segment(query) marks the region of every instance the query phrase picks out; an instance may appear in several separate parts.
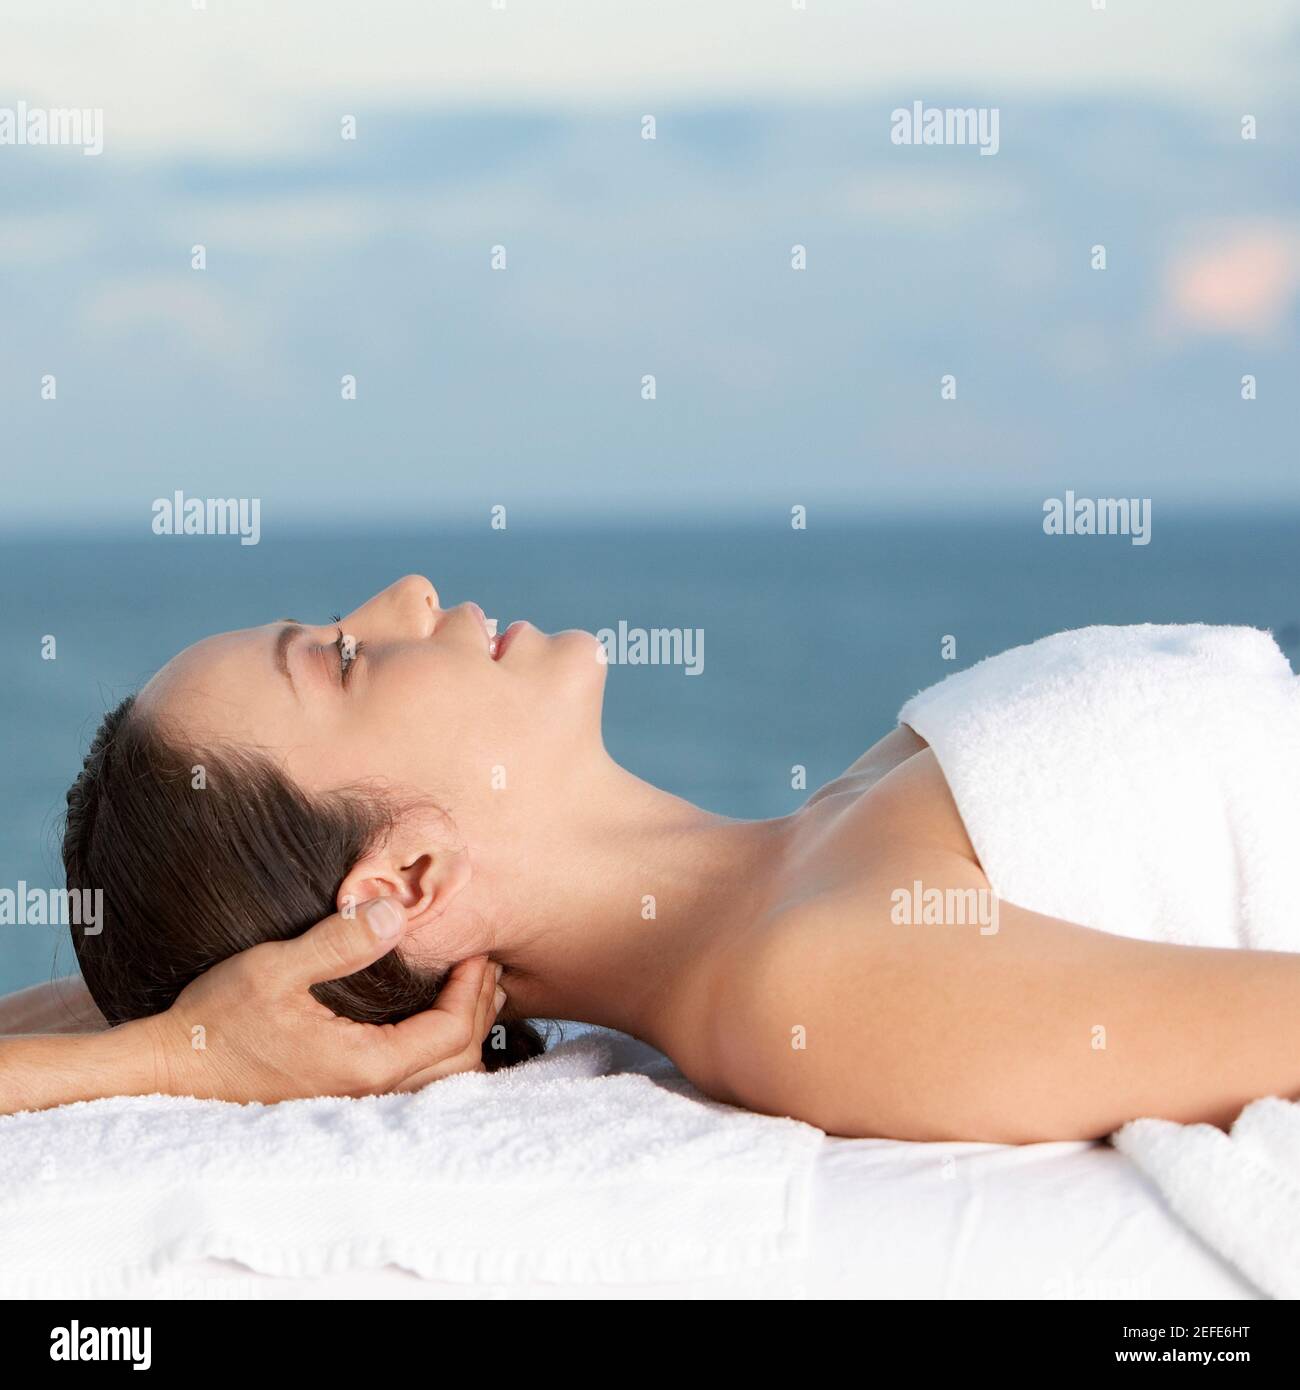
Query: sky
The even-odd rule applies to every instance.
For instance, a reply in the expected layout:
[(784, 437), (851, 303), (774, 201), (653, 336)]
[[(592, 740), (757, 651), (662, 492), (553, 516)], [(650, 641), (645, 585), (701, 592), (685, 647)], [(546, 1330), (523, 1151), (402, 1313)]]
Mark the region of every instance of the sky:
[[(173, 494), (256, 497), (278, 521), (480, 517), (492, 504), (560, 518), (657, 513), (716, 518), (805, 504), (846, 512), (1032, 506), (1065, 490), (1201, 506), (1300, 506), (1295, 450), (1300, 284), (1300, 4), (1275, 0), (1216, 5), (1061, 2), (839, 4), (782, 0), (341, 4), (11, 3), (0, 43), (0, 105), (103, 108), (104, 150), (0, 146), (0, 407), (6, 419), (2, 528), (147, 525), (153, 499)], [(891, 112), (911, 104), (998, 109), (999, 151), (891, 143)]]

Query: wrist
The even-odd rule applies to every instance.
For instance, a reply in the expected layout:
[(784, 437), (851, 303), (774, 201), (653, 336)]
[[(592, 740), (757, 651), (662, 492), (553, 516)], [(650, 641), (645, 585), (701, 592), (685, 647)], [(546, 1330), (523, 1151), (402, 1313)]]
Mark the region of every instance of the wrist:
[(158, 1093), (176, 1094), (174, 1069), (169, 1065), (163, 1020), (165, 1014), (131, 1021), (117, 1026), (102, 1035), (116, 1059), (115, 1069), (122, 1078), (119, 1094), (145, 1095)]

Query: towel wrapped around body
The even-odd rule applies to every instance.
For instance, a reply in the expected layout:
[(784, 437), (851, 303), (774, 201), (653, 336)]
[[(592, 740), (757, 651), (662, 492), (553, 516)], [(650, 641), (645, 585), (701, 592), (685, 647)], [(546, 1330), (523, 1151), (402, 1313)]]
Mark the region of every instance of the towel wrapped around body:
[(1269, 633), (1244, 627), (1143, 625), (1087, 628), (1060, 633), (979, 662), (912, 697), (898, 716), (933, 748), (990, 885), (1001, 899), (1041, 913), (1120, 935), (1174, 943), (1300, 951), (1300, 913), (1294, 869), (1300, 860), (1300, 683)]

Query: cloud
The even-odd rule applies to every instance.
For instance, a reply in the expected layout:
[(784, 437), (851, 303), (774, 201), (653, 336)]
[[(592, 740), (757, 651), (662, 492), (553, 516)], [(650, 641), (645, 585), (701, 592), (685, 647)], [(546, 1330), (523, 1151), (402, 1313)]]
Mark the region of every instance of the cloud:
[[(108, 345), (128, 344), (142, 335), (152, 344), (153, 353), (164, 358), (178, 347), (196, 357), (243, 375), (263, 359), (269, 334), (265, 317), (251, 306), (235, 303), (229, 292), (208, 287), (198, 271), (182, 275), (141, 275), (116, 278), (95, 291), (81, 306), (82, 326), (87, 335)], [(168, 345), (160, 354), (158, 343)]]
[(86, 217), (71, 213), (42, 213), (38, 214), (13, 214), (0, 217), (0, 262), (12, 269), (19, 266), (31, 268), (71, 261), (83, 254), (94, 242), (94, 227)]
[(843, 213), (863, 224), (945, 232), (956, 222), (995, 217), (1009, 218), (1026, 206), (1027, 196), (1019, 186), (980, 178), (977, 172), (954, 170), (950, 165), (939, 171), (898, 170), (879, 174), (856, 174), (842, 184), (840, 202)]
[(1166, 266), (1164, 322), (1195, 333), (1230, 335), (1265, 342), (1276, 342), (1282, 337), (1300, 294), (1300, 227), (1280, 221), (1263, 221), (1202, 230), (1199, 244), (1188, 246), (1173, 255)]
[(358, 191), (330, 191), (321, 193), (293, 194), (256, 199), (210, 195), (184, 200), (168, 211), (167, 222), (174, 245), (188, 248), (191, 242), (207, 245), (210, 255), (284, 256), (316, 248), (335, 253), (365, 242), (401, 223), (401, 206), (411, 198), (362, 196)]
[(364, 9), (340, 0), (279, 0), (273, 5), (158, 5), (155, 0), (123, 0), (95, 14), (84, 0), (9, 0), (0, 63), (0, 99), (104, 108), (106, 152), (138, 157), (162, 150), (267, 159), (289, 149), (305, 151), (337, 137), (339, 115), (369, 113), (384, 105), (621, 104), (650, 113), (679, 101), (856, 97), (871, 89), (947, 103), (978, 89), (1001, 99), (1025, 92), (1178, 94), (1202, 105), (1248, 92), (1257, 103), (1293, 84), (1297, 0), (1256, 0), (1247, 8), (1181, 5), (1173, 22), (1167, 6), (1049, 6), (1027, 0), (875, 0), (813, 0), (801, 10), (784, 0), (617, 0), (507, 0), (501, 9), (484, 0), (391, 0)]

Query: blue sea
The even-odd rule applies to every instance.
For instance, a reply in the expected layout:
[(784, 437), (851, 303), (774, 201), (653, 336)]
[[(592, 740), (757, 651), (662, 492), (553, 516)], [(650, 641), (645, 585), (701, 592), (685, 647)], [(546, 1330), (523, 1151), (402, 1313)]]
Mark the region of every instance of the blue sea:
[[(0, 887), (62, 885), (57, 836), (63, 797), (102, 713), (182, 647), (210, 632), (262, 623), (285, 614), (324, 621), (403, 574), (417, 570), (434, 580), (446, 606), (471, 597), (503, 623), (524, 616), (543, 628), (702, 628), (704, 665), (698, 676), (673, 666), (612, 666), (606, 691), (606, 740), (613, 754), (640, 775), (721, 813), (759, 817), (791, 811), (807, 794), (791, 787), (791, 767), (806, 766), (809, 789), (838, 771), (890, 728), (899, 704), (918, 689), (991, 653), (1060, 629), (1095, 623), (1209, 621), (1270, 627), (1294, 662), (1300, 651), (1300, 515), (1157, 517), (1149, 546), (1121, 537), (1046, 536), (1037, 519), (897, 519), (837, 524), (813, 517), (808, 530), (795, 532), (780, 515), (769, 525), (606, 525), (488, 528), (264, 538), (248, 548), (231, 537), (106, 537), (34, 535), (4, 540), (5, 595), (0, 628), (8, 658), (3, 698), (4, 794), (0, 801)], [(0, 925), (0, 992), (72, 970), (72, 951), (58, 928)], [(47, 635), (57, 642), (55, 660), (41, 657)], [(947, 636), (955, 638), (955, 661), (941, 655)]]

